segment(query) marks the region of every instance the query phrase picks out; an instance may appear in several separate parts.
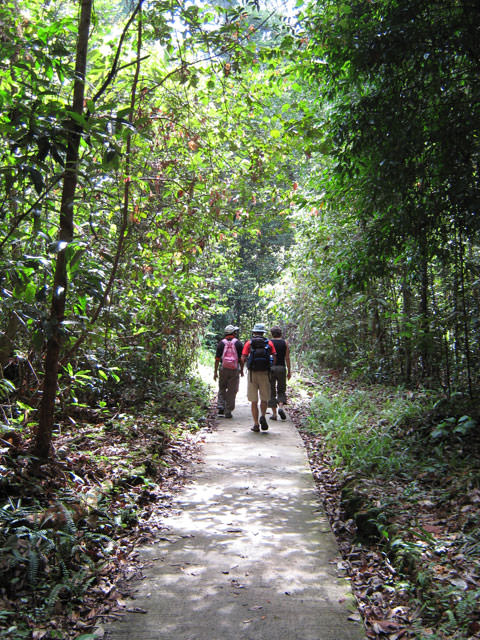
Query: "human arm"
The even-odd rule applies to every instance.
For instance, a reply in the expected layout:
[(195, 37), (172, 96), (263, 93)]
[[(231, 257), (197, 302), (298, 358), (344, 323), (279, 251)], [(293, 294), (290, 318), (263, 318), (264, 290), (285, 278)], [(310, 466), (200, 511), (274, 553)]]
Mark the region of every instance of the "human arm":
[(287, 371), (287, 379), (291, 379), (291, 368), (290, 351), (290, 347), (287, 341), (286, 342), (285, 363), (286, 363)]
[(242, 360), (243, 347), (244, 347), (243, 343), (239, 340), (236, 345), (238, 355), (238, 359), (240, 371), (240, 375), (244, 377), (244, 364)]
[(272, 341), (269, 340), (268, 343), (270, 347), (272, 356), (272, 365), (276, 365), (277, 357), (275, 346)]
[(215, 381), (217, 380), (218, 376), (218, 372), (222, 357), (224, 348), (224, 344), (223, 341), (220, 341), (217, 346), (214, 367), (214, 375), (213, 377)]
[(240, 360), (240, 365), (241, 375), (245, 375), (243, 374), (245, 363), (246, 361), (250, 352), (250, 346), (251, 342), (249, 339), (244, 345), (242, 350), (242, 354)]

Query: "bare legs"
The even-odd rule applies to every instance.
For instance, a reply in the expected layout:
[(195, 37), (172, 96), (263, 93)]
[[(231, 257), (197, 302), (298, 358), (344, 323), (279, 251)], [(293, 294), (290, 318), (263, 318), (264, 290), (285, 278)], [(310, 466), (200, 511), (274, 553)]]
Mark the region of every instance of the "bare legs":
[[(259, 412), (258, 403), (256, 402), (251, 402), (251, 411), (254, 422), (254, 425), (259, 425)], [(261, 401), (260, 403), (260, 407), (261, 415), (264, 417), (267, 409), (267, 401)]]

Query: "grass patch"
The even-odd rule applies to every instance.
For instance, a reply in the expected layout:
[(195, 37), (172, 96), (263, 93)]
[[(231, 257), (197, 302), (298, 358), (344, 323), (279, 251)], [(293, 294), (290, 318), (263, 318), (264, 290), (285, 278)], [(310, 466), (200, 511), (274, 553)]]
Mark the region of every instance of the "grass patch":
[(311, 413), (305, 427), (310, 433), (323, 435), (325, 447), (335, 466), (340, 466), (348, 473), (381, 473), (386, 475), (398, 473), (405, 465), (405, 451), (404, 442), (398, 436), (399, 425), (421, 417), (434, 403), (426, 396), (408, 400), (402, 391), (385, 393), (378, 389), (371, 390), (359, 389), (333, 389), (326, 387), (312, 397)]
[[(467, 640), (480, 634), (480, 524), (478, 520), (478, 507), (480, 503), (480, 459), (479, 408), (462, 395), (447, 400), (428, 391), (412, 392), (378, 386), (358, 386), (351, 382), (325, 375), (303, 389), (310, 398), (308, 412), (301, 424), (316, 467), (321, 469), (327, 466), (334, 475), (338, 496), (337, 509), (330, 514), (342, 513), (345, 525), (332, 524), (339, 530), (352, 529), (352, 544), (383, 555), (396, 573), (395, 588), (398, 602), (409, 602), (413, 614), (407, 637), (423, 640)], [(361, 594), (368, 606), (372, 606), (368, 595)]]

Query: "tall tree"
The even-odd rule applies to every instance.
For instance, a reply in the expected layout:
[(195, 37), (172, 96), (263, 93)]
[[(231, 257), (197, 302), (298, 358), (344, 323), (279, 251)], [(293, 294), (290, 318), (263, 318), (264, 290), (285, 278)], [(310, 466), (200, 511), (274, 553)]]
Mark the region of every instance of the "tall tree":
[(93, 0), (82, 0), (79, 17), (74, 80), (72, 110), (67, 126), (67, 146), (61, 203), (59, 233), (49, 327), (45, 364), (45, 370), (42, 399), (39, 414), (39, 422), (33, 450), (34, 454), (41, 458), (48, 457), (54, 420), (54, 409), (57, 390), (59, 356), (62, 342), (65, 305), (68, 283), (66, 258), (68, 245), (73, 240), (74, 224), (74, 203), (78, 177), (78, 160), (80, 141), (83, 130), (83, 119), (88, 46)]
[[(309, 41), (301, 69), (304, 79), (323, 93), (323, 108), (318, 109), (318, 100), (306, 115), (308, 141), (314, 152), (329, 154), (323, 165), (329, 169), (310, 184), (334, 216), (350, 218), (350, 237), (344, 237), (337, 251), (337, 267), (328, 274), (333, 290), (344, 295), (345, 304), (351, 303), (352, 296), (363, 295), (369, 308), (376, 308), (384, 325), (394, 331), (390, 319), (399, 315), (398, 294), (401, 280), (408, 282), (409, 294), (401, 322), (408, 334), (409, 361), (407, 369), (418, 378), (432, 383), (444, 365), (445, 343), (449, 349), (462, 344), (462, 354), (459, 360), (461, 384), (470, 388), (472, 337), (478, 342), (476, 327), (472, 322), (474, 278), (467, 278), (465, 303), (440, 318), (434, 315), (435, 303), (446, 293), (437, 275), (442, 264), (449, 273), (463, 273), (456, 238), (460, 231), (463, 256), (466, 246), (472, 246), (472, 257), (477, 253), (479, 228), (477, 215), (478, 168), (478, 40), (473, 36), (480, 29), (480, 12), (468, 2), (411, 0), (399, 3), (394, 0), (311, 3), (304, 16), (305, 36)], [(376, 340), (369, 361), (384, 361), (384, 373), (388, 368), (381, 352), (385, 345)], [(398, 356), (407, 343), (398, 335), (393, 342)], [(458, 318), (454, 331), (450, 329), (453, 316)], [(401, 276), (397, 265), (401, 263), (407, 273)], [(310, 194), (309, 205), (315, 206), (315, 194)], [(379, 306), (375, 300), (380, 292), (383, 301)], [(456, 290), (460, 301), (461, 277)]]

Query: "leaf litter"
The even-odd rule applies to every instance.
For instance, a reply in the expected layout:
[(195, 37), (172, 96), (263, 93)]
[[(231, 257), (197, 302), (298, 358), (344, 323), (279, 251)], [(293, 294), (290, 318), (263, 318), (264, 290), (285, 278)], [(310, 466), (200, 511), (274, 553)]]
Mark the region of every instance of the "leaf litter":
[[(480, 639), (480, 545), (478, 505), (480, 501), (480, 443), (478, 437), (467, 444), (470, 465), (457, 470), (450, 468), (446, 477), (435, 467), (423, 469), (412, 478), (406, 472), (391, 475), (355, 473), (356, 485), (380, 515), (384, 509), (387, 515), (388, 532), (383, 540), (376, 528), (377, 537), (366, 540), (359, 535), (358, 523), (345, 512), (342, 491), (350, 479), (340, 462), (329, 454), (324, 438), (306, 428), (311, 411), (312, 388), (305, 394), (295, 396), (290, 415), (303, 438), (318, 491), (339, 547), (338, 571), (347, 574), (360, 614), (352, 614), (352, 619), (363, 619), (366, 637), (372, 640), (405, 640), (409, 638), (444, 640), (461, 639), (476, 640)], [(332, 376), (327, 379), (330, 392), (335, 393), (345, 385), (356, 386)], [(380, 392), (377, 398), (373, 392), (371, 398), (372, 406), (378, 408), (385, 399)]]
[[(16, 534), (18, 542), (13, 552), (22, 557), (15, 569), (4, 545), (0, 559), (0, 572), (4, 586), (0, 587), (0, 628), (5, 638), (72, 639), (101, 628), (101, 621), (124, 616), (133, 583), (142, 577), (143, 564), (138, 560), (137, 547), (151, 542), (160, 536), (172, 543), (162, 523), (165, 515), (175, 509), (175, 496), (188, 479), (189, 466), (200, 459), (201, 444), (214, 422), (213, 411), (209, 411), (203, 429), (165, 425), (161, 419), (124, 415), (105, 423), (76, 423), (73, 431), (66, 426), (55, 439), (56, 455), (48, 463), (36, 468), (34, 476), (28, 452), (29, 441), (14, 449), (8, 448), (0, 455), (3, 475), (0, 481), (0, 493), (3, 502), (11, 506), (12, 516), (5, 510), (2, 516), (24, 518), (29, 538), (48, 527), (53, 541), (63, 536), (76, 550), (68, 559), (69, 583), (59, 575), (58, 560), (54, 553), (40, 555), (34, 588), (29, 582), (28, 555), (33, 548)], [(38, 597), (52, 601), (52, 607), (36, 607)], [(8, 535), (7, 522), (3, 518), (1, 533)], [(46, 540), (48, 548), (55, 546)]]

